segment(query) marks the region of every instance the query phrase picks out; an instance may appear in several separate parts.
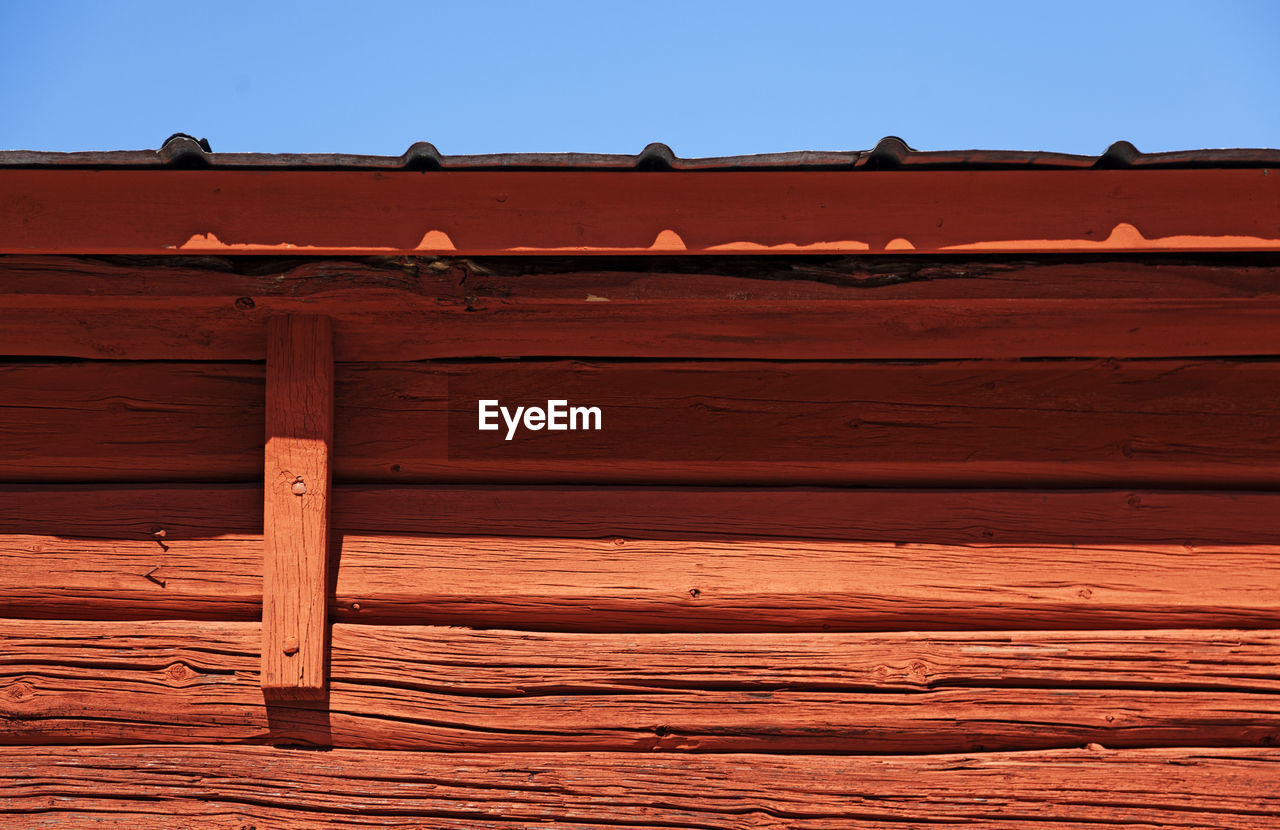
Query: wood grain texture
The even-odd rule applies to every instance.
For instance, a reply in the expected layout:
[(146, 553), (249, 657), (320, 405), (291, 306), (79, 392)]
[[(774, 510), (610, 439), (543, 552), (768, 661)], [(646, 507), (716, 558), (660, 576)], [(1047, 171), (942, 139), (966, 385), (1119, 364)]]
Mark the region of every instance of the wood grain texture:
[(336, 358), (341, 361), (407, 361), (444, 358), (585, 356), (594, 358), (809, 359), (968, 359), (1078, 357), (1114, 358), (1270, 356), (1280, 324), (1280, 300), (1274, 297), (1185, 299), (970, 300), (924, 303), (869, 299), (860, 301), (770, 300), (756, 302), (619, 300), (604, 302), (590, 298), (530, 303), (448, 301), (387, 292), (374, 297), (325, 296), (301, 299), (259, 298), (251, 310), (235, 305), (241, 298), (8, 296), (0, 313), (0, 354), (142, 360), (262, 360), (265, 319), (275, 314), (318, 313), (334, 318)]
[(0, 534), (38, 535), (140, 541), (208, 540), (227, 535), (261, 535), (263, 527), (263, 487), (259, 484), (111, 484), (46, 484), (0, 485)]
[[(445, 364), (345, 364), (337, 372), (335, 477), (351, 482), (463, 482), (763, 484), (890, 486), (1274, 488), (1280, 481), (1280, 361), (968, 361), (919, 364), (875, 363), (532, 362)], [(261, 474), (262, 368), (248, 364), (8, 364), (4, 379), (24, 394), (0, 407), (0, 476), (10, 481), (254, 481)], [(501, 432), (476, 432), (477, 394), (525, 403), (555, 395), (602, 406), (607, 423), (601, 432), (522, 432), (506, 443)]]
[(10, 830), (77, 826), (161, 830), (193, 823), (220, 830), (376, 827), (409, 830), (448, 828), (503, 830), (552, 826), (581, 830), (656, 827), (738, 830), (743, 827), (806, 830), (877, 830), (886, 826), (921, 827), (936, 825), (1002, 830), (1041, 826), (1077, 830), (1269, 830), (1280, 815), (1275, 772), (1280, 750), (1203, 748), (1105, 751), (1080, 750), (902, 757), (734, 755), (720, 756), (623, 755), (602, 753), (469, 755), (341, 750), (319, 753), (248, 747), (136, 747), (0, 748), (0, 826)]
[(840, 358), (1143, 357), (1272, 354), (1278, 318), (1276, 265), (1267, 261), (1053, 260), (807, 258), (783, 257), (599, 259), (585, 258), (360, 262), (290, 260), (249, 267), (228, 259), (177, 257), (119, 262), (61, 257), (0, 256), (0, 354), (134, 359), (262, 360), (267, 318), (280, 313), (321, 313), (334, 318), (336, 356), (343, 361), (416, 360), (435, 358), (586, 355), (604, 357), (821, 359)]
[(1109, 747), (1265, 745), (1280, 739), (1280, 634), (1262, 631), (1042, 632), (757, 635), (553, 634), (418, 627), (335, 626), (328, 709), (306, 702), (265, 704), (254, 673), (260, 628), (252, 623), (87, 624), (0, 622), (0, 742), (11, 744), (270, 742), (324, 746), (448, 751), (591, 750), (625, 751), (918, 753), (1070, 747), (1095, 742)]
[(89, 254), (248, 254), (426, 255), (707, 254), (1068, 252), (1089, 254), (1131, 251), (1276, 251), (1280, 185), (1262, 169), (914, 171), (718, 171), (713, 173), (609, 171), (354, 171), (6, 169), (0, 172), (0, 253)]
[(326, 317), (297, 315), (273, 319), (270, 327), (266, 373), (266, 429), (263, 551), (262, 646), (262, 688), (274, 695), (309, 697), (323, 696), (327, 674), (327, 606), (329, 581), (331, 472), (334, 420), (334, 371), (331, 324)]
[(170, 481), (257, 480), (260, 474), (264, 427), (264, 373), (261, 365), (235, 364), (173, 363), (140, 364), (108, 361), (55, 363), (0, 363), (0, 453), (0, 478), (9, 481), (166, 480)]
[[(1280, 526), (1271, 518), (1280, 513), (1279, 492), (1239, 491), (878, 490), (830, 488), (582, 486), (356, 485), (334, 487), (331, 520), (337, 530), (359, 533), (655, 539), (806, 538), (946, 544), (1280, 544)], [(197, 485), (0, 485), (0, 534), (154, 541), (159, 530), (163, 541), (210, 539), (225, 535), (250, 535), (262, 532), (262, 491), (255, 485), (219, 484)]]
[[(327, 298), (370, 299), (398, 292), (405, 302), (428, 297), (453, 303), (585, 301), (588, 294), (608, 300), (722, 300), (727, 311), (745, 302), (778, 300), (1145, 299), (1263, 298), (1280, 296), (1280, 255), (1183, 256), (963, 257), (752, 256), (540, 257), (452, 258), (418, 257), (352, 259), (290, 256), (246, 259), (210, 256), (120, 257), (0, 255), (0, 292), (9, 297), (203, 297), (225, 302), (240, 298), (323, 302)], [(241, 311), (256, 311), (242, 302)]]
[(229, 534), (213, 539), (137, 540), (63, 538), (56, 535), (0, 535), (0, 556), (6, 564), (0, 570), (0, 616), (52, 619), (138, 619), (161, 618), (198, 619), (260, 619), (262, 592), (263, 544), (261, 533), (251, 536)]
[(786, 255), (753, 256), (535, 257), (452, 258), (430, 257), (360, 258), (283, 256), (248, 260), (230, 256), (91, 257), (20, 255), (0, 255), (0, 292), (17, 295), (300, 297), (375, 289), (460, 299), (583, 299), (588, 292), (611, 299), (851, 299), (870, 296), (892, 299), (1155, 297), (1191, 298), (1275, 296), (1280, 255), (1182, 255), (966, 256), (954, 255), (885, 257)]
[[(1273, 545), (953, 545), (815, 540), (653, 540), (363, 534), (343, 533), (335, 539), (336, 584), (329, 611), (339, 619), (555, 630), (644, 631), (881, 630), (907, 628), (1012, 628), (1273, 627), (1280, 623), (1280, 554)], [(53, 536), (0, 536), (0, 615), (49, 619), (255, 618), (261, 599), (262, 537), (230, 536), (212, 540), (174, 540), (165, 551), (156, 541), (61, 539)]]
[[(1280, 544), (1280, 526), (1270, 517), (1280, 514), (1280, 492), (953, 490), (883, 490), (790, 487), (772, 488), (491, 486), (369, 485), (339, 487), (334, 524), (347, 531), (369, 533), (648, 539), (811, 538), (947, 544), (1268, 544)], [(46, 533), (56, 528), (60, 519), (38, 525)], [(115, 527), (114, 518), (105, 516), (101, 528)], [(228, 527), (241, 527), (238, 517), (228, 516)], [(47, 508), (33, 508), (28, 517), (44, 514)], [(0, 527), (8, 520), (0, 512)]]
[(1280, 620), (1280, 555), (1268, 546), (1115, 545), (1111, 546), (975, 546), (819, 541), (578, 540), (480, 537), (404, 537), (346, 534), (343, 538), (334, 612), (337, 618), (556, 630), (870, 630), (936, 628), (1274, 627)]

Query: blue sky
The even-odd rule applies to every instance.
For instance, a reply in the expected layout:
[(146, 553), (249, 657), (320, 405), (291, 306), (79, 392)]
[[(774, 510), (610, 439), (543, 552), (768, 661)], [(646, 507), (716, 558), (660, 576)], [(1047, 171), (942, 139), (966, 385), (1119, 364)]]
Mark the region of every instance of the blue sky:
[(919, 149), (1034, 149), (1094, 154), (1123, 137), (1145, 151), (1242, 146), (1280, 147), (1280, 2), (969, 2), (965, 3), (651, 2), (400, 3), (68, 2), (0, 0), (0, 149), (149, 149), (177, 130), (209, 138), (215, 151), (400, 153), (415, 140), (430, 140), (444, 153), (542, 151), (637, 152), (650, 141), (665, 141), (682, 157), (808, 149), (864, 149), (891, 133)]

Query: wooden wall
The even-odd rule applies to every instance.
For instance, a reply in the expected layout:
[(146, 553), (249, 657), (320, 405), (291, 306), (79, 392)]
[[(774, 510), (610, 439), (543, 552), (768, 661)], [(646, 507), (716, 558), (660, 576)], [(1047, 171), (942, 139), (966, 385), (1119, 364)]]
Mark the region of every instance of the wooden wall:
[[(0, 257), (0, 827), (742, 828), (1012, 827), (1271, 828), (1280, 822), (1280, 258), (1229, 257), (977, 259), (735, 258), (397, 260)], [(262, 694), (267, 320), (288, 313), (331, 318), (336, 361), (325, 695), (292, 701)], [(470, 442), (474, 393), (489, 389), (531, 399), (551, 388), (605, 401), (606, 432), (548, 441), (535, 433), (499, 448)]]

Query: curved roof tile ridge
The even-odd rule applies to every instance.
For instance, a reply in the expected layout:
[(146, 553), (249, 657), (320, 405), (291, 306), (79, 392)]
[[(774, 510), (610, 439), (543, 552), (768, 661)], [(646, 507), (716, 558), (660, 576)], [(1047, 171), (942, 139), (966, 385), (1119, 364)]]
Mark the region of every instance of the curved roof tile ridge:
[(1039, 151), (1001, 150), (961, 150), (919, 151), (897, 136), (886, 136), (868, 151), (802, 151), (700, 158), (681, 158), (665, 143), (652, 143), (636, 154), (532, 153), (444, 155), (431, 142), (415, 142), (400, 156), (311, 153), (301, 154), (213, 153), (209, 140), (175, 132), (155, 150), (60, 152), (20, 150), (0, 151), (0, 167), (47, 168), (97, 168), (245, 169), (444, 170), (617, 170), (654, 171), (775, 170), (943, 170), (1190, 168), (1258, 167), (1280, 166), (1280, 149), (1257, 148), (1188, 150), (1145, 154), (1128, 141), (1116, 141), (1098, 156)]

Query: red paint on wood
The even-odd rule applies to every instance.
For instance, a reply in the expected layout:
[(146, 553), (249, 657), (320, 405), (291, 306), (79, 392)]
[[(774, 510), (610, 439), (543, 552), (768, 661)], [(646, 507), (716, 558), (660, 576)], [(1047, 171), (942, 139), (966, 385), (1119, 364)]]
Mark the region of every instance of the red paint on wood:
[[(770, 631), (1033, 628), (1274, 627), (1280, 624), (1280, 554), (1273, 545), (952, 545), (772, 539), (683, 540), (569, 539), (397, 534), (342, 534), (332, 613), (345, 620), (581, 631)], [(175, 541), (163, 552), (154, 541), (79, 540), (0, 535), (0, 614), (25, 617), (103, 619), (255, 617), (261, 596), (262, 540), (251, 537)]]
[(266, 424), (263, 597), (262, 688), (274, 694), (308, 696), (321, 695), (326, 686), (330, 463), (333, 440), (333, 366), (331, 329), (327, 318), (292, 316), (273, 320), (269, 333), (266, 385)]
[(1095, 742), (1111, 747), (1257, 745), (1280, 739), (1280, 683), (1270, 669), (1280, 658), (1280, 635), (1273, 631), (1027, 632), (856, 634), (547, 634), (450, 628), (334, 625), (329, 707), (264, 701), (255, 678), (258, 624), (0, 622), (0, 743), (256, 742), (449, 751), (935, 752), (1070, 747)]
[(678, 310), (680, 301), (721, 301), (726, 315), (737, 305), (779, 301), (806, 301), (1034, 299), (1149, 299), (1273, 298), (1280, 294), (1280, 260), (1273, 256), (1128, 256), (1111, 258), (1050, 256), (865, 258), (860, 256), (684, 257), (651, 258), (509, 257), (482, 260), (423, 258), (376, 259), (284, 258), (248, 263), (225, 257), (150, 258), (144, 261), (65, 256), (11, 255), (0, 257), (0, 289), (8, 302), (19, 297), (43, 297), (53, 309), (55, 295), (70, 303), (73, 295), (98, 299), (201, 297), (230, 303), (240, 312), (256, 311), (259, 301), (298, 298), (315, 304), (339, 297), (358, 302), (399, 295), (403, 303), (425, 298), (474, 307), (500, 301), (508, 308), (559, 300), (585, 304), (589, 295), (599, 298), (590, 308), (601, 309), (600, 301), (666, 301), (669, 311)]
[[(1230, 491), (892, 490), (786, 487), (593, 487), (538, 485), (370, 485), (336, 486), (330, 522), (336, 530), (351, 533), (657, 539), (799, 538), (946, 544), (1164, 544), (1229, 545), (1280, 544), (1280, 527), (1271, 517), (1280, 514), (1280, 492)], [(0, 486), (0, 534), (152, 541), (161, 529), (169, 543), (262, 532), (262, 487), (246, 484), (198, 485), (49, 484)]]
[(140, 360), (262, 360), (266, 319), (273, 314), (321, 313), (334, 318), (335, 353), (339, 361), (411, 361), (441, 358), (562, 356), (819, 360), (824, 359), (933, 359), (1087, 357), (1216, 357), (1273, 355), (1280, 324), (1280, 299), (1256, 298), (1069, 300), (1019, 299), (961, 300), (924, 303), (897, 300), (635, 301), (550, 300), (545, 302), (489, 301), (468, 304), (390, 293), (380, 297), (262, 298), (245, 312), (234, 305), (240, 297), (6, 297), (0, 312), (0, 354)]
[[(1275, 265), (1170, 263), (1164, 260), (1111, 262), (927, 260), (886, 263), (864, 258), (687, 259), (639, 270), (636, 259), (614, 264), (619, 271), (591, 270), (592, 260), (488, 260), (485, 264), (407, 262), (395, 266), (325, 260), (241, 275), (216, 259), (201, 268), (179, 258), (136, 266), (56, 257), (0, 257), (0, 354), (132, 359), (262, 360), (267, 318), (280, 313), (322, 313), (334, 319), (336, 356), (342, 361), (413, 360), (446, 357), (593, 355), (622, 357), (816, 359), (829, 358), (1148, 357), (1273, 354), (1280, 318)], [(691, 273), (664, 273), (663, 266), (688, 268)]]
[(29, 170), (0, 170), (0, 253), (457, 255), (606, 254), (982, 253), (1279, 250), (1280, 181), (1263, 170), (1023, 171), (950, 171), (874, 172), (786, 171), (691, 173), (472, 171), (465, 172)]
[[(1280, 418), (1280, 361), (993, 361), (926, 364), (842, 363), (673, 363), (539, 362), (455, 364), (343, 364), (338, 368), (334, 475), (349, 482), (484, 482), (911, 486), (1268, 488), (1280, 483), (1280, 452), (1275, 425)], [(261, 471), (263, 369), (243, 364), (9, 364), (0, 373), (22, 397), (0, 402), (0, 479), (11, 481), (253, 481)], [(522, 433), (509, 443), (493, 432), (489, 447), (461, 453), (449, 444), (449, 429), (477, 436), (475, 395), (450, 401), (451, 383), (455, 392), (492, 390), (496, 397), (526, 402), (551, 395), (605, 407), (603, 432)]]
[(310, 752), (260, 747), (132, 747), (0, 748), (0, 787), (5, 794), (0, 821), (4, 828), (91, 826), (108, 830), (165, 830), (194, 823), (210, 826), (336, 830), (362, 824), (407, 830), (429, 827), (492, 830), (554, 826), (568, 830), (610, 830), (617, 827), (696, 827), (711, 830), (742, 830), (744, 826), (804, 828), (808, 830), (883, 830), (885, 826), (922, 827), (938, 825), (987, 830), (1026, 830), (1029, 826), (1096, 830), (1273, 830), (1280, 815), (1275, 779), (1280, 750), (1187, 748), (1148, 750), (1071, 749), (1061, 751), (918, 756), (638, 755), (595, 753), (446, 754), (344, 750)]

